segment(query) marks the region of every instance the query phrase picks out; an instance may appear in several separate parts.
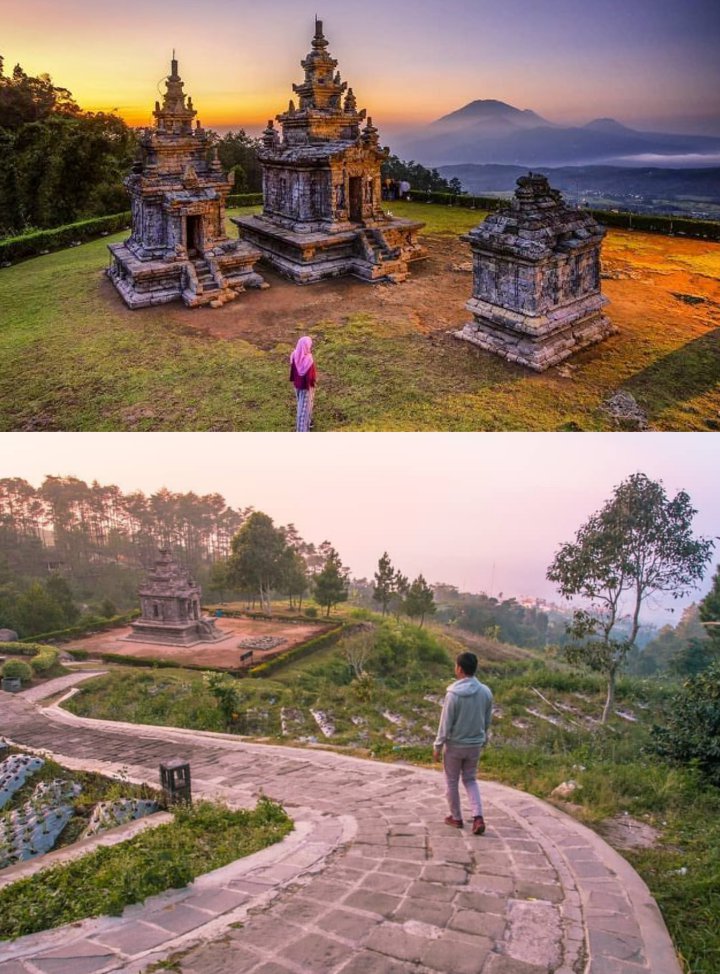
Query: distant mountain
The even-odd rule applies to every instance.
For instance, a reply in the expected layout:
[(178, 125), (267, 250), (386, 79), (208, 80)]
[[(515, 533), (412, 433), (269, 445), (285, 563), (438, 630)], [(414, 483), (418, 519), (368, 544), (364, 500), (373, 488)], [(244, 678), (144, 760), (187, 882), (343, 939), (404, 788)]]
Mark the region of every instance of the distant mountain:
[(503, 102), (495, 100), (476, 100), (434, 122), (429, 126), (435, 131), (446, 131), (472, 127), (481, 127), (484, 132), (493, 129), (504, 131), (521, 128), (534, 128), (540, 126), (548, 126), (552, 124), (531, 110), (520, 110)]
[(600, 132), (615, 133), (633, 133), (633, 130), (611, 118), (599, 118), (593, 120), (585, 125), (584, 128)]
[(716, 137), (643, 132), (632, 129), (610, 118), (598, 118), (582, 126), (566, 127), (553, 124), (530, 110), (521, 110), (497, 100), (476, 100), (437, 120), (415, 134), (397, 142), (393, 150), (404, 159), (414, 159), (427, 166), (467, 163), (484, 164), (514, 164), (529, 167), (610, 163), (630, 165), (653, 156), (670, 159), (717, 154), (719, 159), (707, 163), (715, 166), (720, 160), (720, 138)]

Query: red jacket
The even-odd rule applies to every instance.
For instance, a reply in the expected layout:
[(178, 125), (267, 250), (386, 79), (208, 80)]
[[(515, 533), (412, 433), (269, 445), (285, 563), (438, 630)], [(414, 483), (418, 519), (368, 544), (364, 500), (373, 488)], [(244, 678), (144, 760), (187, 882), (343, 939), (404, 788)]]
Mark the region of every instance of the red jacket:
[(317, 378), (316, 368), (314, 363), (304, 375), (300, 375), (297, 370), (294, 361), (291, 364), (289, 380), (293, 382), (295, 388), (299, 390), (308, 389), (315, 386)]

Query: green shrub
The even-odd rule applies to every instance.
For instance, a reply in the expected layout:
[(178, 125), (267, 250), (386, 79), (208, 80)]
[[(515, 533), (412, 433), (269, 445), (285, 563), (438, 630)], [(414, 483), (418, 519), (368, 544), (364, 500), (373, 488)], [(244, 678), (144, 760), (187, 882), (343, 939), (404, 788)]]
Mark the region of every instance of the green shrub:
[(706, 670), (694, 677), (687, 680), (671, 700), (663, 725), (654, 725), (652, 729), (653, 747), (656, 752), (674, 762), (684, 764), (695, 764), (713, 783), (720, 784), (720, 662), (715, 662)]
[(263, 201), (263, 194), (260, 192), (258, 193), (230, 194), (227, 198), (227, 203), (228, 207), (237, 207), (262, 205)]
[(35, 674), (45, 673), (52, 669), (57, 664), (59, 657), (59, 651), (52, 647), (43, 647), (39, 653), (30, 659), (30, 666)]
[(318, 609), (313, 606), (308, 606), (304, 611), (304, 615), (308, 618), (318, 618)]
[(37, 256), (43, 252), (65, 247), (77, 241), (84, 242), (102, 235), (115, 233), (130, 227), (131, 212), (124, 212), (119, 214), (85, 220), (46, 230), (39, 230), (0, 240), (0, 263), (16, 261), (25, 258)]
[(19, 678), (23, 684), (29, 683), (32, 678), (32, 671), (30, 666), (22, 660), (8, 660), (2, 667), (2, 678), (14, 679)]

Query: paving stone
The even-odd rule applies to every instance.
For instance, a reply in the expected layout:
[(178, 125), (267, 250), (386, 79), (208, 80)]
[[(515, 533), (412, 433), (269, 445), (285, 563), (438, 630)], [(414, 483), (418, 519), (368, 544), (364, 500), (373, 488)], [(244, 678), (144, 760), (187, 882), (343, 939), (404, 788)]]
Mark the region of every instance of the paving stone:
[(485, 936), (498, 940), (502, 939), (506, 924), (504, 917), (488, 913), (483, 913), (472, 910), (458, 910), (452, 918), (449, 924), (450, 928), (472, 934)]
[(473, 910), (480, 912), (495, 914), (501, 916), (505, 916), (508, 901), (504, 898), (472, 891), (461, 891), (457, 897), (456, 904), (458, 908)]
[(141, 921), (137, 921), (119, 926), (113, 931), (109, 931), (98, 934), (90, 938), (95, 942), (113, 948), (124, 954), (131, 956), (141, 951), (147, 950), (160, 944), (168, 938), (168, 934), (166, 930), (146, 924)]
[(382, 868), (383, 871), (415, 878), (421, 875), (425, 867), (424, 863), (418, 862), (402, 861), (388, 857), (383, 861)]
[(636, 921), (633, 916), (625, 916), (614, 913), (600, 912), (589, 910), (586, 917), (587, 929), (604, 931), (624, 935), (632, 936), (638, 939), (640, 938), (640, 930)]
[(244, 946), (224, 941), (204, 945), (192, 951), (182, 962), (182, 968), (183, 974), (235, 974), (239, 971), (248, 971), (255, 965), (261, 961), (261, 955)]
[(533, 964), (529, 964), (523, 961), (514, 959), (505, 955), (495, 953), (488, 956), (485, 965), (482, 969), (482, 974), (548, 974), (548, 969), (547, 965), (540, 966)]
[(280, 958), (289, 960), (306, 970), (317, 972), (330, 970), (352, 954), (353, 948), (324, 936), (311, 932), (280, 952)]
[(400, 924), (385, 923), (371, 930), (366, 942), (366, 947), (375, 951), (398, 959), (418, 963), (427, 942), (425, 938), (410, 933)]
[(395, 960), (385, 955), (367, 951), (362, 951), (355, 954), (349, 962), (339, 970), (338, 974), (416, 974), (418, 968), (413, 964), (409, 965), (401, 961)]
[(514, 889), (515, 884), (513, 879), (507, 876), (497, 876), (479, 873), (475, 873), (470, 876), (467, 889), (487, 893), (501, 893), (510, 894)]
[(611, 933), (589, 929), (588, 934), (588, 939), (591, 955), (599, 955), (608, 956), (618, 959), (643, 963), (642, 941), (634, 937), (616, 935)]
[(453, 912), (452, 906), (448, 903), (423, 898), (413, 899), (405, 898), (391, 918), (398, 922), (413, 920), (426, 924), (444, 928), (447, 924)]
[(434, 900), (445, 902), (451, 902), (457, 894), (457, 890), (455, 888), (420, 880), (411, 885), (406, 893), (409, 897)]
[(401, 897), (370, 890), (358, 890), (345, 897), (344, 905), (386, 917), (391, 915), (399, 906), (401, 902)]
[(272, 916), (290, 920), (307, 923), (314, 921), (328, 910), (329, 904), (322, 901), (310, 900), (301, 895), (296, 894), (290, 899), (284, 901), (284, 905), (273, 907)]
[(422, 957), (422, 963), (433, 970), (455, 974), (479, 974), (483, 969), (483, 965), (493, 946), (491, 939), (478, 937), (471, 939), (458, 940), (446, 934), (439, 939), (428, 943)]
[(91, 974), (107, 966), (109, 960), (107, 956), (54, 957), (33, 958), (32, 965), (45, 974)]
[(345, 910), (334, 910), (324, 915), (317, 925), (324, 931), (351, 941), (355, 944), (363, 943), (370, 931), (380, 922), (379, 918), (368, 916), (367, 914)]
[(280, 924), (272, 914), (264, 913), (256, 917), (252, 917), (240, 928), (229, 931), (228, 936), (232, 940), (264, 950), (271, 948), (281, 947), (302, 937), (305, 931), (303, 926), (284, 920)]
[(250, 974), (295, 974), (297, 968), (286, 966), (275, 961), (271, 961), (262, 963), (258, 966), (249, 969)]
[(160, 910), (145, 914), (147, 921), (158, 925), (176, 934), (183, 933), (207, 923), (212, 917), (206, 912), (196, 909), (185, 903), (180, 903)]
[(309, 884), (304, 890), (305, 897), (320, 900), (324, 902), (336, 903), (343, 899), (347, 892), (346, 887), (340, 884), (329, 882), (319, 879)]
[(226, 888), (215, 889), (211, 888), (192, 893), (185, 902), (198, 909), (206, 910), (216, 916), (234, 909), (246, 903), (250, 897), (248, 893)]
[(540, 884), (520, 879), (517, 881), (515, 891), (517, 898), (538, 899), (543, 899), (554, 903), (558, 903), (562, 901), (565, 896), (561, 887), (544, 884)]
[(360, 889), (377, 890), (388, 893), (403, 894), (411, 883), (410, 877), (398, 876), (385, 872), (375, 872), (365, 876), (360, 884)]
[(434, 882), (459, 885), (467, 884), (468, 880), (468, 874), (466, 870), (459, 867), (453, 866), (434, 864), (427, 864), (423, 870), (421, 875), (423, 880), (430, 882)]

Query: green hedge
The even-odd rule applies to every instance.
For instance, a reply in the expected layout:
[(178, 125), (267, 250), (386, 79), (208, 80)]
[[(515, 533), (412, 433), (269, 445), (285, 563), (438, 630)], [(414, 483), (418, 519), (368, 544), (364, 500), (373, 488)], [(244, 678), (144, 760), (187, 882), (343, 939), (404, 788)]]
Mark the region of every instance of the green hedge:
[(140, 610), (133, 610), (129, 613), (112, 617), (106, 620), (100, 620), (80, 625), (24, 638), (18, 641), (24, 643), (29, 643), (39, 639), (56, 641), (61, 642), (68, 639), (91, 635), (97, 632), (126, 625), (140, 615)]
[(626, 212), (615, 212), (604, 210), (589, 210), (596, 220), (606, 226), (645, 231), (671, 235), (682, 235), (694, 238), (720, 241), (720, 222), (699, 220), (676, 216), (656, 214), (638, 214)]
[(75, 242), (85, 242), (103, 235), (109, 235), (130, 227), (131, 215), (129, 211), (118, 214), (86, 220), (50, 229), (33, 231), (19, 236), (5, 238), (0, 241), (0, 264), (40, 255), (44, 252), (66, 247)]
[(227, 206), (232, 207), (253, 206), (262, 205), (263, 201), (263, 196), (262, 191), (258, 193), (232, 194), (227, 197)]
[[(307, 624), (308, 619), (305, 615), (301, 616), (296, 615), (272, 614), (247, 610), (227, 610), (220, 607), (224, 618), (248, 618), (254, 620), (281, 622), (286, 622), (294, 624)], [(202, 606), (203, 610), (214, 616), (215, 608), (211, 609), (206, 606)]]
[(320, 648), (330, 645), (339, 640), (345, 630), (345, 623), (341, 623), (339, 626), (304, 643), (272, 658), (250, 669), (248, 674), (252, 677), (264, 677), (275, 671), (291, 661), (295, 661), (313, 653)]
[[(720, 241), (720, 222), (699, 220), (677, 216), (657, 214), (637, 214), (623, 211), (619, 212), (592, 209), (588, 211), (599, 222), (605, 226), (645, 231), (670, 235), (682, 235), (694, 238)], [(509, 199), (414, 190), (410, 190), (411, 201), (424, 202), (494, 211), (509, 205)]]
[(503, 205), (507, 205), (508, 200), (493, 197), (475, 196), (464, 194), (457, 194), (434, 191), (411, 190), (409, 194), (412, 202), (421, 202), (475, 209), (488, 210), (497, 210)]

